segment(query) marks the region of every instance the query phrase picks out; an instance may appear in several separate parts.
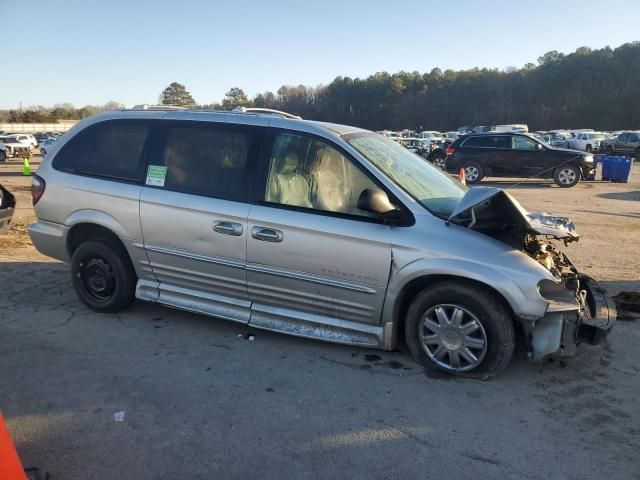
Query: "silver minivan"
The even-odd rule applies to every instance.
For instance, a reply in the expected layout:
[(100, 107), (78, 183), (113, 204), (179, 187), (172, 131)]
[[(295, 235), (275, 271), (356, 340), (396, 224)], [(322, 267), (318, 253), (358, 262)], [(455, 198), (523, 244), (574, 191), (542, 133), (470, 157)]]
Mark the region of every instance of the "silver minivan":
[(71, 263), (72, 282), (81, 300), (97, 312), (116, 312), (125, 308), (137, 298), (277, 332), (393, 351), (401, 340), (425, 368), (484, 379), (509, 363), (517, 340), (534, 360), (551, 355), (573, 355), (578, 342), (598, 343), (614, 325), (615, 311), (592, 279), (580, 273), (550, 238), (569, 243), (579, 238), (568, 219), (526, 212), (508, 193), (494, 187), (469, 188), (386, 137), (354, 127), (305, 120), (277, 111), (206, 112), (152, 109), (109, 112), (83, 120), (55, 144), (33, 178), (32, 193), (38, 221), (29, 227), (33, 243), (41, 253)]

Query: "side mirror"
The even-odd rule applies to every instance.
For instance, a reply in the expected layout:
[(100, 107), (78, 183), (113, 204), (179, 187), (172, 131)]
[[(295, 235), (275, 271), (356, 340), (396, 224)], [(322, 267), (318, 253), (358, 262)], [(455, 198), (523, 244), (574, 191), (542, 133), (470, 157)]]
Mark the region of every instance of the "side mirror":
[(376, 188), (364, 189), (358, 199), (357, 206), (359, 209), (379, 214), (382, 220), (387, 221), (396, 220), (402, 218), (402, 213), (390, 201), (387, 194), (383, 190)]

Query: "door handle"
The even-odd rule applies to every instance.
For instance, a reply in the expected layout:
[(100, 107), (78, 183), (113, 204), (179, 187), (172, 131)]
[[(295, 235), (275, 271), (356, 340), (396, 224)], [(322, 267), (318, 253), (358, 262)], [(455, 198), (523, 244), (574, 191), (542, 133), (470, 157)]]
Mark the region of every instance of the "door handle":
[(256, 226), (252, 228), (252, 237), (258, 240), (277, 243), (282, 242), (284, 237), (283, 232), (275, 229)]
[(213, 227), (215, 231), (222, 234), (234, 236), (238, 236), (242, 235), (243, 229), (242, 225), (239, 223), (224, 221), (215, 221)]

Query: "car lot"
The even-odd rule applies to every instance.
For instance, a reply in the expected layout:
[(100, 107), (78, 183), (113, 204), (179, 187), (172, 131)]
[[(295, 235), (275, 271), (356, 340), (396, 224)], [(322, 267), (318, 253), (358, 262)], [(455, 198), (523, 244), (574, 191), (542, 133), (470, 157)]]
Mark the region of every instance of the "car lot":
[[(390, 353), (322, 343), (251, 330), (245, 326), (143, 303), (120, 315), (98, 315), (85, 308), (72, 292), (67, 266), (40, 256), (30, 245), (24, 226), (34, 219), (28, 192), (29, 179), (21, 176), (21, 162), (10, 161), (0, 166), (0, 182), (16, 194), (15, 232), (0, 241), (0, 356), (3, 368), (0, 384), (0, 403), (25, 465), (50, 472), (53, 478), (283, 478), (283, 471), (296, 478), (378, 478), (454, 476), (461, 478), (596, 478), (603, 475), (631, 479), (639, 471), (636, 453), (640, 445), (640, 383), (639, 322), (619, 321), (604, 347), (582, 347), (579, 355), (564, 362), (530, 364), (521, 353), (507, 370), (490, 382), (427, 377), (405, 351)], [(584, 238), (566, 250), (583, 271), (601, 281), (611, 294), (640, 291), (640, 175), (637, 168), (630, 184), (582, 182), (572, 189), (559, 189), (549, 181), (528, 180), (508, 189), (528, 210), (543, 210), (571, 217)], [(485, 182), (509, 188), (516, 179)], [(125, 411), (124, 422), (114, 422), (114, 412)]]

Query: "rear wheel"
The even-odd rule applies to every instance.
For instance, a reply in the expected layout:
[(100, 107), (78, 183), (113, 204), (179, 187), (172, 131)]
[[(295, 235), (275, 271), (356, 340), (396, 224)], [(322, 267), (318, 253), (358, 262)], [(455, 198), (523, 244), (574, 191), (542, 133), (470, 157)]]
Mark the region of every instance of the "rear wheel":
[(447, 155), (442, 152), (439, 153), (435, 155), (434, 155), (429, 159), (434, 166), (442, 170), (445, 170), (446, 156)]
[(591, 153), (593, 152), (593, 149), (591, 145), (587, 145), (586, 148), (586, 152)]
[(608, 147), (607, 145), (606, 151), (607, 155), (614, 155), (614, 150), (612, 146), (610, 144)]
[(580, 181), (581, 175), (580, 169), (574, 165), (565, 165), (557, 168), (554, 172), (554, 180), (557, 185), (563, 188), (567, 188), (575, 186)]
[(413, 301), (407, 314), (405, 325), (406, 342), (414, 358), (429, 371), (442, 371), (452, 374), (480, 378), (486, 378), (505, 367), (512, 357), (515, 345), (515, 337), (513, 321), (508, 311), (493, 292), (470, 284), (447, 281), (431, 286), (420, 293)]
[(464, 166), (465, 179), (467, 183), (471, 184), (475, 184), (480, 182), (484, 176), (484, 172), (482, 168), (479, 164), (475, 163), (470, 163)]
[(4, 150), (0, 150), (0, 162), (5, 162), (7, 158), (6, 153)]
[(110, 313), (119, 311), (129, 306), (135, 300), (136, 275), (126, 250), (117, 242), (107, 239), (90, 240), (83, 243), (74, 251), (71, 263), (72, 282), (78, 295), (83, 302), (92, 309), (101, 312)]

